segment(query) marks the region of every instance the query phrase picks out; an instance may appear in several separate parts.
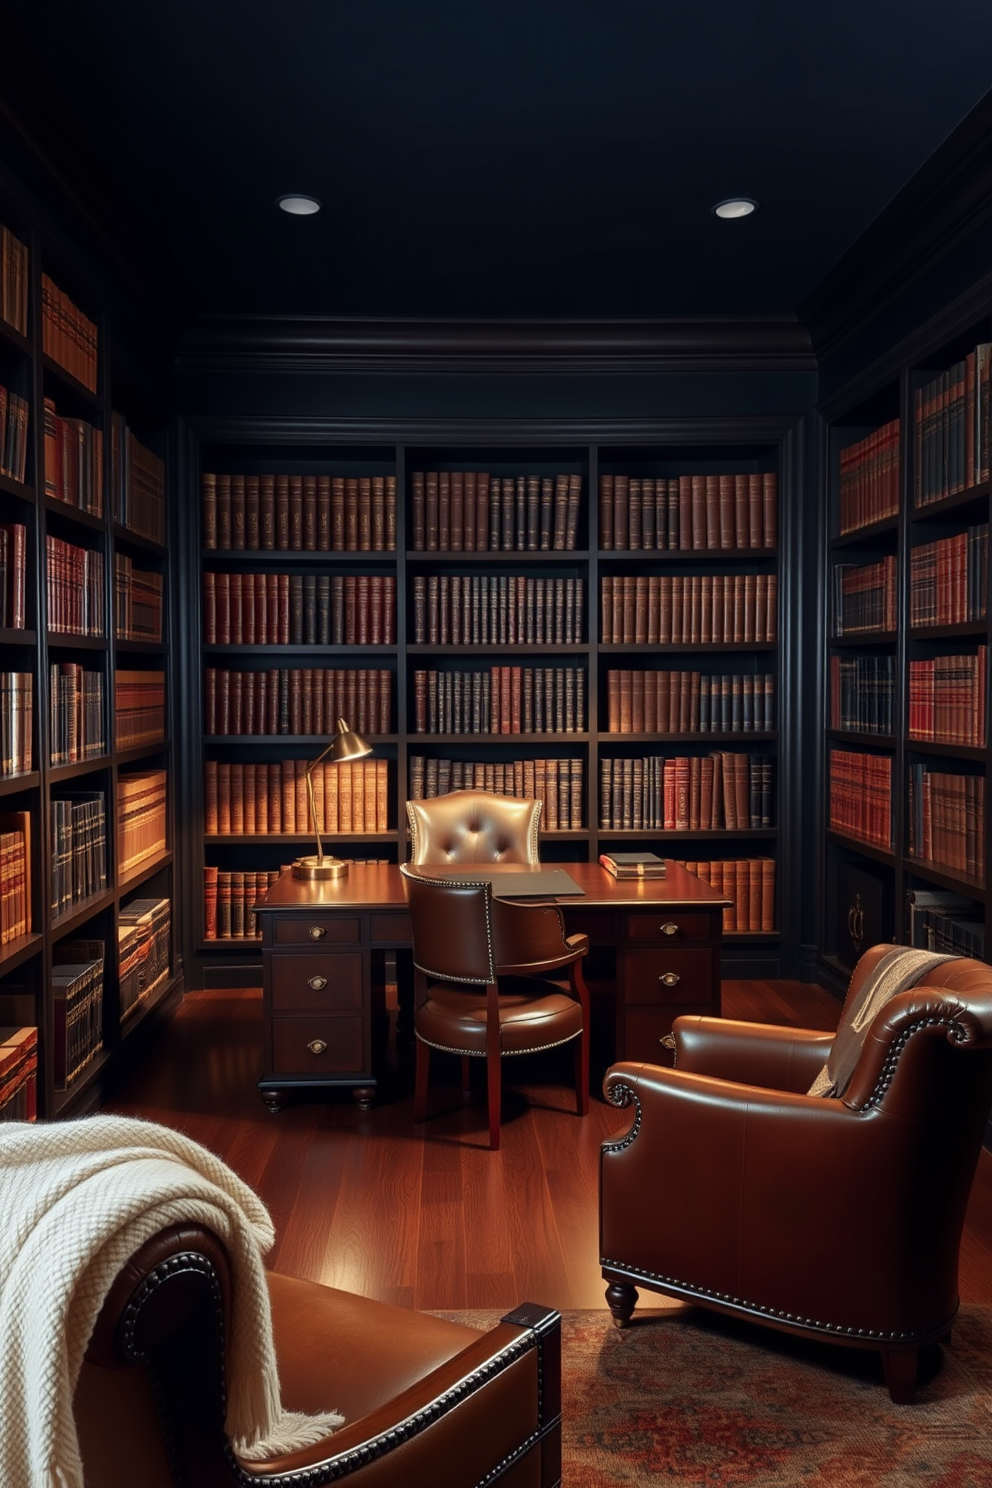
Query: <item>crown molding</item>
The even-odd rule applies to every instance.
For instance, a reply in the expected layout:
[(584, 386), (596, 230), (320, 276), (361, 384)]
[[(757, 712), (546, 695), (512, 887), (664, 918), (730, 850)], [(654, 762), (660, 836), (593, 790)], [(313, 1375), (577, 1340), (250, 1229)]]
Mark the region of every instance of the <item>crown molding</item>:
[(809, 330), (816, 358), (821, 362), (881, 311), (898, 299), (980, 226), (992, 219), (992, 94), (991, 90), (937, 149), (798, 307), (798, 318)]
[(587, 374), (816, 370), (808, 333), (795, 316), (595, 319), (443, 319), (216, 315), (199, 319), (184, 335), (177, 358), (177, 369), (188, 371), (246, 371), (412, 373), (576, 373)]

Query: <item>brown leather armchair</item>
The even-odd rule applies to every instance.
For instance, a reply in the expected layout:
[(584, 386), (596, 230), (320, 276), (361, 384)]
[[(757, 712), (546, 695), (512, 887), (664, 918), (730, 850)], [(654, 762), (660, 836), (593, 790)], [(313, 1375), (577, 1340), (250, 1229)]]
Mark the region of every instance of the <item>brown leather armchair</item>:
[(238, 1461), (224, 1432), (225, 1344), (230, 1276), (227, 1254), (213, 1233), (195, 1226), (175, 1226), (154, 1237), (123, 1268), (100, 1314), (73, 1401), (88, 1488), (314, 1488), (330, 1482), (389, 1488), (429, 1483), (434, 1488), (470, 1488), (497, 1480), (526, 1488), (551, 1488), (560, 1482), (560, 1317), (553, 1311), (525, 1303), (487, 1333), (300, 1280), (272, 1274), (269, 1281), (283, 1405), (313, 1413), (337, 1407), (346, 1424), (315, 1447), (263, 1463)]
[(439, 797), (406, 802), (411, 840), (411, 862), (416, 865), (430, 864), (517, 863), (535, 866), (539, 864), (539, 830), (542, 802), (537, 800), (512, 798), (480, 790), (456, 790)]
[[(876, 1013), (843, 1097), (826, 1098), (805, 1094), (827, 1058), (832, 1034), (683, 1015), (674, 1025), (676, 1068), (618, 1063), (605, 1076), (605, 1095), (616, 1106), (634, 1108), (630, 1130), (604, 1145), (601, 1158), (600, 1253), (610, 1309), (618, 1326), (626, 1325), (637, 1302), (636, 1284), (791, 1333), (881, 1351), (891, 1398), (912, 1401), (920, 1347), (948, 1338), (958, 1304), (957, 1268), (962, 1228), (992, 1095), (992, 967), (964, 957), (940, 964)], [(848, 1007), (890, 945), (863, 954), (852, 978)]]
[[(504, 1057), (542, 1050), (574, 1040), (578, 1115), (588, 1113), (589, 1053), (589, 998), (580, 963), (588, 951), (588, 937), (580, 933), (566, 938), (562, 913), (554, 903), (518, 903), (493, 897), (491, 883), (430, 877), (430, 870), (403, 865), (402, 870), (411, 919), (415, 975), (414, 1022), (417, 1049), (414, 1120), (425, 1120), (430, 1052), (433, 1048), (462, 1055), (463, 1088), (467, 1089), (471, 1058), (486, 1059), (490, 1146), (497, 1150), (500, 1142), (501, 1061)], [(554, 979), (554, 972), (566, 973), (565, 980)]]

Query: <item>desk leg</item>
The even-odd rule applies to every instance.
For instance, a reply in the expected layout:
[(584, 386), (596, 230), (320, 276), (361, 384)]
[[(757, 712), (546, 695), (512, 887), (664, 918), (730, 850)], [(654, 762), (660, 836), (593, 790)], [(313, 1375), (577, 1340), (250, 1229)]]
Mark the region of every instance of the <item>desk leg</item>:
[(397, 1020), (396, 1025), (397, 1045), (402, 1048), (409, 1047), (413, 1039), (414, 1029), (414, 970), (411, 950), (407, 948), (398, 948), (395, 953), (395, 960), (397, 987)]
[(358, 1106), (360, 1111), (365, 1112), (369, 1111), (376, 1092), (374, 1087), (359, 1086), (352, 1089), (352, 1096)]

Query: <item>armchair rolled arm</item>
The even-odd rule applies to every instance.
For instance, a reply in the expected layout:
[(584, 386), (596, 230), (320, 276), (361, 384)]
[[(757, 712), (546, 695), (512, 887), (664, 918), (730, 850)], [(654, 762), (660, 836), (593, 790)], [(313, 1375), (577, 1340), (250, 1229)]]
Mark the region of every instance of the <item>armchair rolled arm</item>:
[(684, 1071), (709, 1075), (741, 1083), (797, 1092), (806, 1091), (830, 1053), (834, 1033), (699, 1016), (682, 1015), (676, 1019), (673, 1028), (676, 1067)]

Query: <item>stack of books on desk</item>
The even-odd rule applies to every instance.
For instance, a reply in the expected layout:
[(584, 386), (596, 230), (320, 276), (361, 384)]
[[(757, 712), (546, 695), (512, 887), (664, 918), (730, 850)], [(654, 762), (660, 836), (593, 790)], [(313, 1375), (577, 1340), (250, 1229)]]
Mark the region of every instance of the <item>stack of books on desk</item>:
[(657, 879), (666, 877), (666, 863), (653, 853), (627, 853), (617, 852), (601, 855), (599, 860), (602, 866), (617, 879), (653, 878)]

